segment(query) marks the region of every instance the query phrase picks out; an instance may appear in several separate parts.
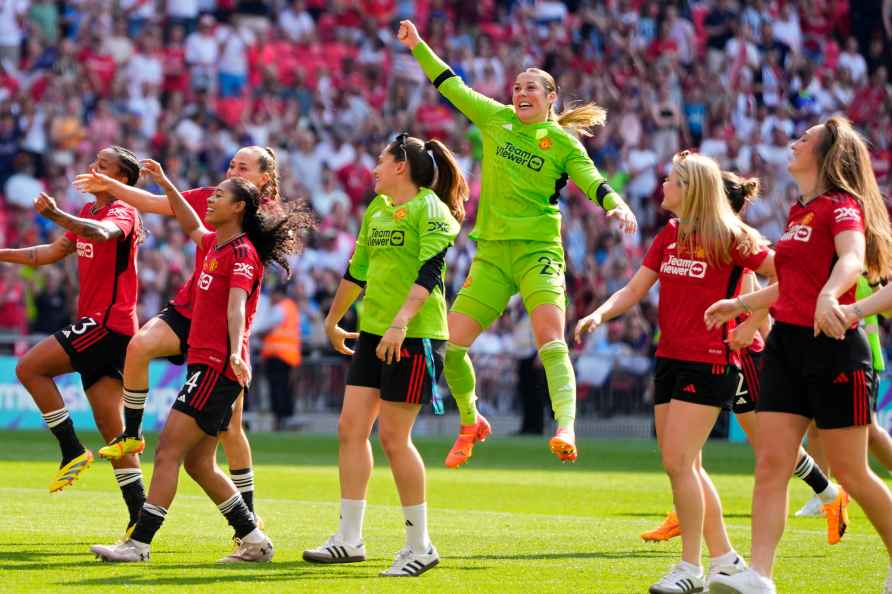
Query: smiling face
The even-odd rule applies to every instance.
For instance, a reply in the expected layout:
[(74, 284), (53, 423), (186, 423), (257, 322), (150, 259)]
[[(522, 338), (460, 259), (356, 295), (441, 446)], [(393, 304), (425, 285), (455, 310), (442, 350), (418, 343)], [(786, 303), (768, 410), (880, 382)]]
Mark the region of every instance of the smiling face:
[(230, 221), (239, 216), (244, 210), (245, 206), (244, 202), (235, 200), (230, 185), (228, 181), (224, 181), (216, 187), (215, 192), (207, 199), (207, 210), (204, 218), (205, 222), (218, 227), (222, 224)]
[(405, 160), (397, 161), (390, 149), (392, 145), (388, 145), (379, 155), (373, 173), (375, 184), (374, 190), (376, 194), (390, 194), (393, 188), (397, 186), (400, 177), (407, 173), (407, 163)]
[(261, 189), (270, 181), (270, 174), (262, 170), (260, 160), (259, 149), (254, 147), (246, 147), (239, 150), (230, 162), (229, 166), (226, 173), (226, 178), (240, 177), (250, 182)]
[(678, 216), (681, 211), (683, 201), (685, 186), (681, 181), (674, 166), (669, 175), (664, 181), (662, 186), (664, 197), (661, 206), (668, 211)]
[(518, 75), (513, 86), (512, 101), (517, 116), (524, 124), (538, 123), (546, 121), (550, 107), (557, 98), (556, 91), (547, 91), (542, 76), (526, 71)]
[(818, 146), (822, 140), (825, 133), (824, 125), (816, 125), (807, 130), (796, 140), (791, 145), (792, 157), (788, 164), (787, 169), (791, 174), (817, 172), (819, 167), (817, 153)]

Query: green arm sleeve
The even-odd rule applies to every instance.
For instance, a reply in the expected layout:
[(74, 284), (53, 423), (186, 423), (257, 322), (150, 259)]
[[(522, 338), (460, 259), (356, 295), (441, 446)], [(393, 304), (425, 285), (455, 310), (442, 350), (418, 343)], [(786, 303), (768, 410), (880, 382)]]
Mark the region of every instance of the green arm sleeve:
[(475, 91), (466, 85), (433, 51), (423, 40), (412, 51), (413, 55), (430, 81), (435, 85), (441, 94), (445, 97), (460, 111), (474, 123), (478, 125), (482, 124), (500, 110), (509, 108), (505, 105)]
[(371, 203), (366, 211), (362, 221), (359, 233), (357, 237), (354, 253), (349, 261), (345, 277), (353, 282), (360, 281), (356, 284), (364, 285), (367, 280), (368, 268), (367, 229), (367, 221), (372, 210)]
[(580, 143), (574, 142), (575, 148), (571, 153), (565, 164), (565, 169), (572, 180), (589, 199), (595, 202), (606, 211), (610, 211), (623, 202), (622, 198), (613, 190), (598, 170)]
[(453, 218), (444, 204), (438, 200), (436, 205), (428, 204), (428, 208), (422, 210), (418, 218), (419, 248), (419, 265), (421, 265), (453, 244), (461, 226)]
[[(873, 365), (874, 370), (880, 372), (885, 370), (885, 362), (880, 339), (878, 316), (876, 314), (864, 317), (864, 325), (872, 353)], [(858, 280), (856, 287), (856, 300), (860, 300), (870, 296), (874, 292), (866, 278), (862, 276)]]

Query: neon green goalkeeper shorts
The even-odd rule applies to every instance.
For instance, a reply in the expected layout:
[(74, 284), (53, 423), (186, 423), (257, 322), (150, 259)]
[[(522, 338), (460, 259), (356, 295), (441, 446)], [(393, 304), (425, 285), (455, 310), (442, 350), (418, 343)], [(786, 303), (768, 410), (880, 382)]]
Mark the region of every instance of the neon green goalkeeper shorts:
[(562, 310), (566, 309), (566, 292), (564, 272), (564, 252), (560, 243), (520, 240), (490, 241), (478, 240), (476, 253), (464, 284), (453, 304), (451, 310), (471, 317), (485, 329), (501, 316), (510, 298), (519, 292), (529, 314), (541, 304), (554, 304)]

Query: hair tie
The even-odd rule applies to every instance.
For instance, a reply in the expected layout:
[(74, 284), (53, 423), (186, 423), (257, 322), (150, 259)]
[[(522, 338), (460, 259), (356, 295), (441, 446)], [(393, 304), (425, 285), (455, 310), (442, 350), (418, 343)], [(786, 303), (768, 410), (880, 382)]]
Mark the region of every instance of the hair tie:
[(426, 151), (430, 158), (433, 166), (433, 175), (431, 183), (432, 186), (435, 185), (438, 175), (438, 169), (434, 155), (432, 149), (427, 149)]

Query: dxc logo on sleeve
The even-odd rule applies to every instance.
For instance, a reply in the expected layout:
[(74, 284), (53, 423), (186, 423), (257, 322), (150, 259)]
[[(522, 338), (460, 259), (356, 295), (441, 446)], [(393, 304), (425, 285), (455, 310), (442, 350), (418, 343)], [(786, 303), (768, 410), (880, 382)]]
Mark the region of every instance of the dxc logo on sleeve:
[(834, 210), (834, 214), (835, 222), (852, 221), (861, 221), (861, 216), (857, 208), (851, 207), (841, 207)]
[(252, 279), (254, 275), (253, 272), (254, 266), (249, 264), (240, 262), (237, 262), (234, 264), (233, 275), (240, 275), (245, 277), (249, 279)]

